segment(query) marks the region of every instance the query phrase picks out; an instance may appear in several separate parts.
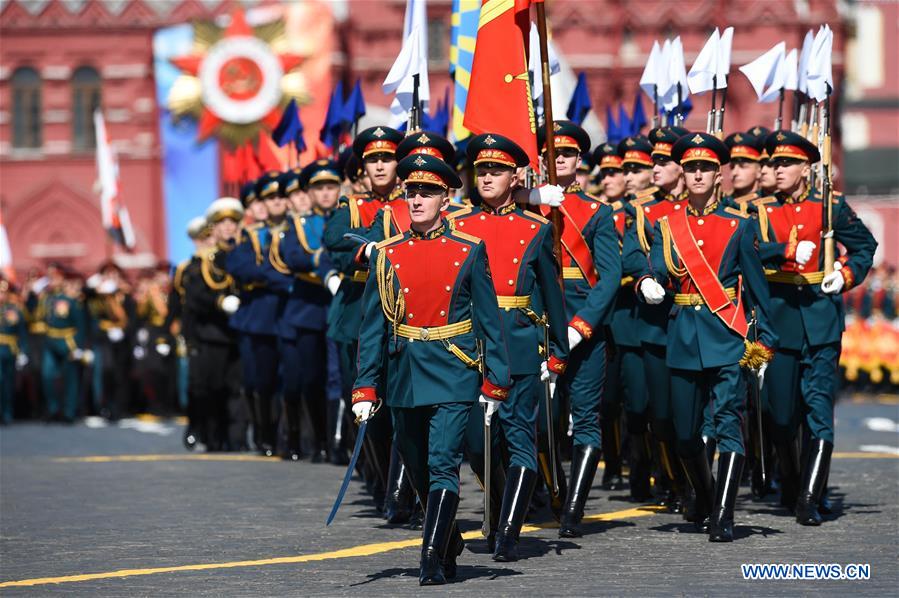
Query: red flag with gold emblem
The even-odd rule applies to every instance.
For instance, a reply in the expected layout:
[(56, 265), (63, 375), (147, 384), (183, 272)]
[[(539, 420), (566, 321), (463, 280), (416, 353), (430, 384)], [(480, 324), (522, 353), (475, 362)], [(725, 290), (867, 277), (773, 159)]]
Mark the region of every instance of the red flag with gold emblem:
[(529, 13), (530, 0), (482, 0), (481, 10), (463, 126), (475, 134), (490, 132), (500, 134), (514, 141), (526, 151), (533, 167), (538, 168), (538, 152), (536, 136), (536, 123), (532, 104), (525, 47), (530, 24)]

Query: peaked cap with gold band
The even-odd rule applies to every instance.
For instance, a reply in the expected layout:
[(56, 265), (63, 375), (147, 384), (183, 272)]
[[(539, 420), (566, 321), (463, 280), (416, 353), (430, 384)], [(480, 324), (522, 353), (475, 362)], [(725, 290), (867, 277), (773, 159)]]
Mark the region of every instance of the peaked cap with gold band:
[(674, 145), (672, 149), (672, 159), (681, 164), (697, 161), (703, 161), (710, 162), (719, 166), (729, 162), (729, 150), (723, 142), (713, 135), (701, 133), (691, 133), (680, 138)]
[(681, 137), (690, 133), (687, 129), (681, 127), (671, 126), (665, 126), (652, 129), (649, 134), (649, 139), (652, 145), (651, 157), (660, 156), (670, 157), (672, 148), (675, 142)]
[(255, 192), (257, 199), (263, 199), (277, 195), (281, 192), (279, 184), (279, 180), (281, 176), (281, 172), (273, 170), (263, 173), (256, 181)]
[(334, 161), (326, 159), (321, 159), (313, 162), (304, 167), (299, 174), (298, 181), (300, 188), (307, 189), (313, 184), (325, 182), (331, 182), (339, 184), (341, 180), (338, 166)]
[(438, 186), (447, 189), (451, 188), (455, 189), (461, 187), (462, 183), (454, 169), (441, 159), (427, 154), (411, 154), (399, 162), (397, 169), (398, 176), (407, 184), (424, 184)]
[(616, 146), (607, 142), (600, 145), (595, 148), (592, 155), (594, 161), (600, 170), (607, 169), (616, 169), (620, 170), (623, 168), (622, 159), (618, 154)]
[(187, 228), (187, 234), (190, 239), (198, 239), (209, 233), (207, 219), (203, 216), (197, 216), (188, 221)]
[(730, 158), (732, 161), (738, 159), (747, 160), (757, 162), (761, 159), (763, 148), (763, 140), (748, 133), (743, 133), (737, 132), (726, 137), (724, 141), (730, 151)]
[[(557, 120), (553, 122), (555, 148), (570, 148), (577, 149), (580, 153), (585, 155), (589, 153), (591, 145), (591, 141), (587, 132), (581, 127), (572, 121), (564, 120)], [(544, 128), (540, 127), (538, 131), (538, 144), (542, 154), (545, 150), (546, 137)]]
[(470, 140), (466, 149), (467, 159), (475, 166), (490, 163), (505, 166), (511, 168), (527, 166), (529, 162), (528, 154), (513, 141), (503, 136), (493, 133), (487, 133), (476, 136)]
[(245, 207), (258, 199), (256, 192), (256, 180), (250, 180), (242, 185), (239, 193), (239, 197), (242, 203)]
[(395, 155), (398, 144), (403, 140), (403, 134), (395, 129), (385, 126), (376, 126), (364, 130), (358, 134), (353, 142), (353, 152), (361, 162), (368, 156), (381, 153)]
[(348, 179), (352, 182), (356, 182), (361, 175), (361, 163), (353, 151), (351, 147), (344, 149), (340, 154), (337, 162), (338, 168), (344, 178)]
[(213, 224), (229, 218), (239, 222), (243, 218), (244, 212), (243, 206), (238, 199), (231, 197), (222, 197), (212, 202), (205, 213), (206, 221)]
[(281, 173), (278, 179), (279, 185), (279, 192), (282, 197), (289, 197), (290, 194), (300, 190), (301, 188), (299, 180), (299, 169), (294, 169)]
[(815, 163), (820, 160), (820, 153), (817, 147), (800, 134), (785, 130), (779, 130), (769, 134), (765, 141), (765, 147), (770, 159), (773, 160), (779, 158), (790, 158)]
[(619, 157), (622, 158), (622, 166), (629, 164), (637, 164), (646, 167), (652, 167), (653, 165), (651, 154), (653, 148), (651, 142), (644, 136), (639, 135), (626, 137), (617, 144), (617, 152)]
[(439, 158), (448, 163), (453, 160), (455, 153), (455, 147), (445, 138), (436, 133), (425, 131), (416, 131), (405, 137), (399, 144), (396, 149), (396, 154), (397, 160), (403, 160), (407, 155), (418, 154), (426, 154)]

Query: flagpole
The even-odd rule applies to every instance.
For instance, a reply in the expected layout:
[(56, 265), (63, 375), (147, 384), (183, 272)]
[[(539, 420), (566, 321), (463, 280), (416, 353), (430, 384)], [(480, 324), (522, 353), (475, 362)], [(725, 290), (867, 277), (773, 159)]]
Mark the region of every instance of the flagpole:
[(720, 107), (718, 111), (717, 118), (715, 125), (715, 134), (719, 139), (723, 138), (723, 126), (726, 102), (727, 96), (727, 92), (728, 88), (726, 86), (722, 91)]
[(713, 86), (711, 100), (711, 107), (707, 117), (707, 133), (712, 134), (714, 133), (714, 129), (716, 117), (717, 79), (717, 75), (713, 75), (712, 80)]
[(410, 109), (408, 122), (407, 123), (407, 136), (420, 129), (420, 117), (419, 94), (420, 77), (419, 73), (413, 74), (413, 92), (412, 105)]
[[(544, 101), (544, 110), (547, 176), (549, 185), (557, 185), (557, 180), (555, 157), (554, 121), (552, 113), (551, 69), (549, 61), (548, 46), (548, 36), (545, 6), (544, 1), (536, 2), (537, 24), (541, 58)], [(562, 263), (561, 238), (562, 220), (560, 210), (556, 207), (550, 207), (550, 218), (553, 228), (553, 246), (555, 255), (561, 271)], [(560, 285), (564, 283), (560, 277)]]
[(653, 83), (653, 117), (652, 122), (653, 128), (657, 128), (660, 124), (659, 110), (658, 101), (658, 85)]
[(783, 110), (785, 94), (785, 88), (781, 87), (779, 91), (778, 108), (778, 114), (775, 120), (774, 130), (781, 130), (783, 122)]

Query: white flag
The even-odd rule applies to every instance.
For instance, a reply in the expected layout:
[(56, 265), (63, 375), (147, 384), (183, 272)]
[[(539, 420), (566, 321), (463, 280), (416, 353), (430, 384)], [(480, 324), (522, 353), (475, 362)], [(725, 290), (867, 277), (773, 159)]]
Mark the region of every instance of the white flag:
[(778, 99), (780, 89), (785, 86), (785, 70), (784, 66), (785, 56), (785, 42), (780, 42), (755, 60), (738, 69), (748, 78), (761, 103), (771, 102)]
[(6, 277), (11, 278), (13, 273), (12, 266), (12, 254), (5, 225), (0, 219), (0, 270)]
[(784, 63), (785, 76), (784, 84), (784, 88), (788, 90), (796, 90), (798, 86), (798, 51), (794, 48), (787, 53)]
[(101, 218), (103, 227), (108, 230), (115, 228), (116, 200), (118, 193), (118, 169), (113, 149), (109, 143), (101, 110), (97, 108), (93, 114), (96, 143), (96, 161), (100, 194)]
[[(540, 50), (539, 35), (536, 25), (532, 22), (530, 27), (529, 38), (529, 63), (528, 68), (531, 74), (532, 88), (532, 100), (536, 115), (543, 114), (543, 93), (542, 66)], [(560, 72), (561, 68), (559, 59), (552, 41), (548, 40), (547, 46), (550, 69), (551, 76)]]
[(833, 90), (832, 57), (833, 34), (828, 25), (824, 25), (816, 36), (811, 55), (808, 63), (807, 80), (808, 96), (818, 101), (826, 100), (828, 87)]
[(429, 103), (428, 54), (426, 0), (407, 0), (404, 28), (404, 39), (400, 53), (383, 83), (382, 88), (385, 94), (397, 93), (391, 105), (391, 126), (397, 127), (408, 121), (408, 114), (411, 109), (414, 89), (414, 75), (419, 75), (419, 100), (422, 111), (426, 113)]
[(641, 88), (648, 97), (651, 102), (656, 100), (655, 94), (658, 94), (658, 100), (667, 89), (667, 74), (663, 57), (662, 49), (657, 41), (654, 42), (642, 75), (639, 84)]
[(716, 28), (703, 47), (693, 64), (687, 76), (690, 90), (692, 94), (699, 94), (719, 87), (717, 79), (720, 38), (719, 30)]
[(731, 64), (731, 56), (734, 27), (728, 27), (721, 33), (718, 48), (719, 52), (717, 66), (717, 77), (718, 89), (727, 87), (727, 79), (729, 75)]
[(813, 32), (810, 29), (805, 36), (799, 58), (797, 73), (798, 77), (797, 90), (807, 94), (807, 83), (808, 65), (812, 52), (815, 39)]
[(681, 39), (679, 36), (670, 42), (667, 56), (668, 88), (663, 101), (661, 103), (664, 109), (669, 112), (677, 108), (679, 104), (684, 102), (689, 95), (689, 89)]

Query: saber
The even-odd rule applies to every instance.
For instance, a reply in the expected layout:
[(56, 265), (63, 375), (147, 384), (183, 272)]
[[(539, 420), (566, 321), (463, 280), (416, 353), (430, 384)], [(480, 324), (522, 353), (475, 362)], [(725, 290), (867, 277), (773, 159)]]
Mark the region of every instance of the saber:
[[(762, 487), (764, 489), (768, 487), (765, 449), (760, 388), (758, 376), (753, 371), (752, 375), (754, 379), (751, 384), (752, 396), (755, 404), (756, 418), (756, 422), (758, 433), (758, 442)], [(755, 310), (753, 308), (750, 322), (753, 332), (754, 342), (758, 343), (758, 323)]]
[(352, 233), (345, 233), (341, 238), (352, 241), (357, 242), (364, 245), (371, 241), (360, 235)]
[(326, 522), (326, 526), (330, 525), (334, 519), (344, 497), (361, 451), (366, 434), (367, 426), (370, 420), (375, 414), (380, 406), (380, 401), (373, 409), (368, 419), (361, 422), (356, 438), (355, 446), (337, 497)]
[(489, 536), (490, 530), (491, 475), (492, 459), (492, 446), (491, 423), (490, 417), (488, 414), (488, 404), (484, 404), (484, 443), (485, 447), (484, 452), (484, 513), (482, 527), (482, 534), (485, 538)]
[[(552, 479), (552, 491), (554, 496), (558, 496), (559, 490), (554, 434), (551, 385), (548, 377), (544, 382), (544, 388), (546, 415), (548, 450), (548, 458), (550, 462), (551, 475)], [(545, 354), (548, 363), (550, 350), (549, 337), (549, 327), (548, 320), (544, 317), (543, 327), (544, 331), (544, 342)]]

